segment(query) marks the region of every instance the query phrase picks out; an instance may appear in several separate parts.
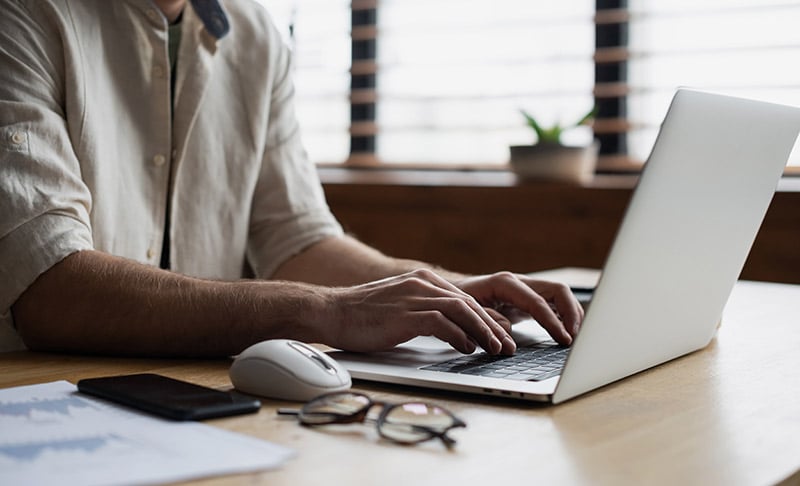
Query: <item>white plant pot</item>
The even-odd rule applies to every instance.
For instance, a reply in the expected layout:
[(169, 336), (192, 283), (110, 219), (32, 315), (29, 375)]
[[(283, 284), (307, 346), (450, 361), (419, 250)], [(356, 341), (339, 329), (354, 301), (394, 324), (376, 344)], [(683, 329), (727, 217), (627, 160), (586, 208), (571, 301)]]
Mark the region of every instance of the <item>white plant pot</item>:
[(597, 160), (599, 145), (596, 141), (591, 145), (579, 147), (553, 144), (545, 144), (514, 146), (510, 146), (510, 164), (513, 171), (523, 180), (539, 180), (556, 181), (583, 184), (590, 182), (593, 178)]

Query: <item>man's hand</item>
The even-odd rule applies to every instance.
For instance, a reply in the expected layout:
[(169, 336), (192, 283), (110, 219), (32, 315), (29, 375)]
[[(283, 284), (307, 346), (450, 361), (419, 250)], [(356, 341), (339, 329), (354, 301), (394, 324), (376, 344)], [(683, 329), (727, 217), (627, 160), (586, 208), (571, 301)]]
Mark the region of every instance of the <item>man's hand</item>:
[(455, 282), (456, 286), (473, 297), (486, 308), (493, 309), (507, 317), (514, 319), (522, 315), (533, 317), (558, 343), (569, 345), (577, 333), (584, 315), (583, 309), (568, 287), (563, 284), (538, 280), (504, 271), (493, 275), (468, 277)]
[(505, 326), (498, 322), (475, 298), (430, 270), (418, 269), (401, 275), (351, 287), (333, 288), (330, 293), (335, 311), (331, 317), (330, 334), (323, 340), (337, 348), (354, 351), (370, 351), (388, 349), (420, 335), (433, 335), (447, 342), (462, 353), (472, 353), (478, 345), (491, 354), (503, 353), (510, 354), (517, 349), (509, 333), (510, 325), (504, 320)]
[[(505, 272), (486, 276), (467, 277), (445, 273), (447, 279), (430, 269), (420, 269), (355, 285), (343, 280), (342, 273), (352, 280), (389, 272), (405, 265), (422, 265), (416, 262), (391, 260), (379, 254), (338, 242), (323, 246), (337, 251), (310, 252), (313, 258), (295, 267), (310, 270), (294, 276), (317, 276), (317, 282), (290, 282), (291, 272), (282, 273), (279, 280), (226, 282), (191, 278), (95, 251), (75, 252), (41, 275), (20, 297), (12, 308), (19, 333), (28, 347), (35, 350), (147, 356), (229, 356), (262, 339), (287, 338), (320, 343), (351, 351), (375, 351), (389, 349), (420, 335), (435, 335), (463, 353), (471, 353), (478, 345), (491, 354), (512, 354), (516, 347), (509, 333), (515, 313), (533, 316), (559, 343), (570, 344), (584, 313), (567, 287)], [(317, 272), (310, 271), (318, 261)]]
[(286, 262), (272, 278), (284, 280), (298, 280), (320, 285), (338, 287), (324, 293), (335, 310), (333, 315), (322, 315), (322, 322), (315, 319), (313, 327), (322, 333), (324, 342), (339, 348), (356, 351), (387, 349), (419, 335), (435, 335), (462, 352), (471, 352), (477, 344), (490, 353), (513, 353), (516, 347), (509, 333), (512, 322), (533, 317), (561, 344), (570, 344), (583, 318), (583, 310), (567, 286), (535, 279), (507, 272), (471, 277), (442, 270), (418, 270), (431, 267), (423, 262), (390, 258), (349, 236), (324, 240)]

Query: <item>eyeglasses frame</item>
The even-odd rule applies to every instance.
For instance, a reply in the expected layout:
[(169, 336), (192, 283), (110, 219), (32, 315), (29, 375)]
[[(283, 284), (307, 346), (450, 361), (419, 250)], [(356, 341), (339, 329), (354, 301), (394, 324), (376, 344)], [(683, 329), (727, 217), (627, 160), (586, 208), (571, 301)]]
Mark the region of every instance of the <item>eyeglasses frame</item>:
[[(377, 400), (373, 399), (364, 393), (351, 391), (341, 391), (321, 395), (309, 401), (299, 410), (291, 410), (279, 409), (277, 413), (297, 415), (301, 424), (310, 427), (339, 424), (366, 423), (369, 411), (375, 406), (379, 406), (383, 408), (375, 421), (378, 433), (383, 438), (402, 445), (412, 445), (438, 438), (450, 450), (457, 442), (447, 434), (451, 429), (459, 427), (466, 427), (466, 423), (457, 417), (450, 411), (442, 406), (426, 402), (416, 401), (408, 401), (395, 403)], [(429, 408), (435, 408), (441, 410), (453, 421), (446, 429), (440, 431), (423, 425), (407, 424), (416, 430), (426, 433), (428, 437), (422, 437), (417, 440), (404, 440), (386, 435), (382, 429), (386, 423), (386, 418), (395, 408), (415, 404), (423, 405)], [(351, 395), (365, 398), (367, 402), (363, 407), (351, 414), (339, 414), (335, 412), (316, 413), (304, 411), (310, 404), (339, 395)], [(302, 420), (303, 415), (308, 416), (323, 416), (330, 417), (329, 421), (316, 423), (312, 423)]]

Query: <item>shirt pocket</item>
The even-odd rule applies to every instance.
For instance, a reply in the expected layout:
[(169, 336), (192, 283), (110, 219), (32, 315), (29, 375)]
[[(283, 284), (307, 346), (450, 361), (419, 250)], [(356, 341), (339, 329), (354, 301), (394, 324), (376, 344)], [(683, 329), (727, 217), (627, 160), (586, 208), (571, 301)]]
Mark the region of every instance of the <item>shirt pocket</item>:
[(30, 154), (29, 139), (30, 141), (29, 131), (18, 127), (11, 126), (0, 128), (0, 145), (4, 151), (17, 152), (25, 154)]

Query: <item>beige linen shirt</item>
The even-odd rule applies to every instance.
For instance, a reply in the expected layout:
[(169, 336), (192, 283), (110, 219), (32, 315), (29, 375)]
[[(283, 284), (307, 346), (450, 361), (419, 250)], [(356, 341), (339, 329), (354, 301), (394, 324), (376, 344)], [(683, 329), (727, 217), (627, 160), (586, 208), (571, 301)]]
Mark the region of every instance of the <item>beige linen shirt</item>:
[(171, 197), (171, 270), (187, 275), (218, 279), (238, 279), (250, 269), (258, 277), (269, 278), (282, 262), (317, 240), (343, 232), (326, 205), (316, 170), (303, 150), (293, 108), (293, 88), (290, 78), (290, 54), (264, 9), (250, 0), (230, 0), (222, 2), (231, 30), (219, 39), (213, 36), (190, 5), (185, 9), (177, 65), (174, 110), (171, 105), (167, 21), (151, 0), (0, 0), (0, 269), (0, 351), (22, 347), (14, 329), (10, 306), (39, 275), (73, 252), (94, 249), (158, 266), (164, 234), (167, 199)]

